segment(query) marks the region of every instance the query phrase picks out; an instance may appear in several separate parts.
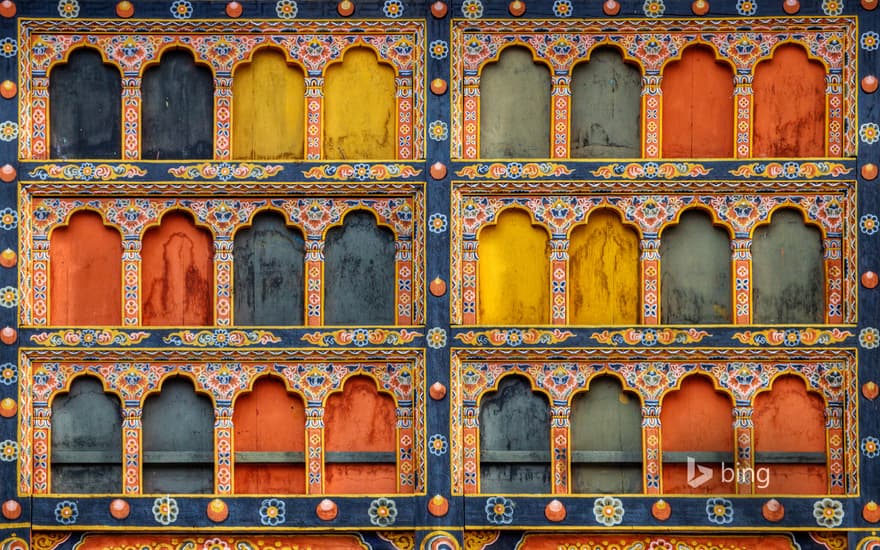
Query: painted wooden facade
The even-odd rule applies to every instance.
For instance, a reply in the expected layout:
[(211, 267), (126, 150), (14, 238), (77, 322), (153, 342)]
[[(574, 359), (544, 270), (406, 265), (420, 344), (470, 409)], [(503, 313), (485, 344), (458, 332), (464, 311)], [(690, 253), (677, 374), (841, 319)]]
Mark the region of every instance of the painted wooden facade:
[(3, 0), (0, 8), (0, 226), (0, 550), (181, 549), (567, 550), (880, 549), (880, 463), (878, 267), (880, 12), (876, 0), (629, 0), (585, 3), (568, 0), (221, 1)]

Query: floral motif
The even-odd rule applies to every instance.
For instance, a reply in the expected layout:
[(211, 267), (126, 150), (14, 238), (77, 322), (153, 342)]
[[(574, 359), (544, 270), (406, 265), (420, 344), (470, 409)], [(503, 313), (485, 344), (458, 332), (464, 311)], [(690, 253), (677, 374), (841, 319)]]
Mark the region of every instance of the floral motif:
[[(875, 123), (863, 123), (859, 129), (859, 135), (862, 141), (867, 144), (872, 144), (880, 140), (880, 126)], [(0, 125), (0, 130), (2, 130), (2, 125)]]
[(0, 365), (0, 384), (7, 385), (12, 385), (16, 383), (18, 379), (17, 374), (17, 370), (16, 366), (12, 363), (7, 362)]
[(9, 207), (4, 209), (0, 210), (0, 228), (7, 230), (11, 230), (17, 228), (17, 212)]
[(166, 495), (166, 496), (155, 498), (152, 508), (153, 517), (156, 522), (166, 526), (176, 522), (179, 511), (178, 505), (175, 499)]
[(348, 164), (314, 166), (308, 170), (303, 172), (304, 178), (317, 180), (330, 179), (345, 181), (353, 180), (360, 181), (374, 180), (379, 181), (394, 178), (407, 178), (417, 176), (423, 171), (412, 166), (400, 164), (373, 164), (359, 163), (354, 165)]
[(446, 332), (443, 328), (435, 327), (429, 330), (427, 334), (427, 345), (434, 349), (439, 349), (445, 347), (447, 343), (447, 336)]
[(434, 213), (429, 216), (428, 221), (428, 228), (430, 232), (435, 233), (442, 233), (446, 231), (448, 227), (447, 217), (443, 214), (439, 213)]
[(177, 0), (171, 4), (170, 10), (173, 17), (177, 19), (187, 19), (191, 17), (193, 13), (193, 8), (191, 3), (187, 0)]
[(276, 4), (276, 15), (280, 18), (288, 19), (295, 18), (298, 12), (297, 4), (295, 0), (279, 0)]
[(645, 0), (643, 7), (644, 14), (648, 17), (661, 17), (665, 12), (665, 5), (663, 0)]
[(867, 31), (861, 35), (860, 42), (861, 48), (867, 51), (872, 51), (877, 50), (880, 45), (880, 34), (874, 31)]
[(0, 40), (0, 56), (10, 58), (16, 56), (18, 51), (17, 44), (16, 40), (12, 38), (7, 37)]
[(280, 337), (275, 336), (272, 332), (261, 330), (246, 330), (215, 329), (211, 330), (192, 331), (184, 330), (171, 333), (162, 339), (166, 343), (181, 346), (185, 345), (196, 347), (239, 347), (258, 344), (265, 345), (271, 343), (277, 343), (281, 341)]
[(721, 498), (711, 498), (706, 501), (706, 512), (710, 522), (721, 525), (731, 523), (734, 517), (734, 509), (731, 501)]
[(500, 525), (512, 523), (514, 514), (515, 504), (512, 500), (500, 496), (496, 497), (491, 497), (486, 500), (485, 511), (487, 516), (487, 520), (491, 523)]
[(317, 346), (324, 347), (334, 345), (354, 345), (358, 347), (363, 347), (369, 344), (378, 345), (398, 345), (407, 344), (413, 341), (415, 337), (422, 336), (422, 333), (405, 329), (396, 330), (376, 329), (364, 329), (360, 328), (351, 330), (344, 329), (328, 332), (317, 331), (303, 335), (301, 339)]
[(819, 526), (827, 528), (834, 528), (841, 525), (845, 514), (842, 503), (836, 500), (828, 498), (824, 498), (814, 503), (813, 511), (813, 515)]
[(465, 18), (472, 19), (482, 17), (483, 13), (483, 6), (480, 0), (464, 0), (462, 7), (462, 13)]
[(541, 330), (531, 328), (527, 329), (493, 329), (477, 332), (472, 331), (456, 334), (455, 338), (468, 345), (517, 346), (525, 344), (529, 345), (542, 344), (555, 344), (563, 342), (573, 336), (572, 332), (558, 329), (550, 330)]
[(261, 524), (269, 526), (274, 526), (282, 524), (285, 522), (286, 507), (285, 502), (279, 499), (270, 498), (262, 500), (259, 512), (260, 520)]
[(769, 345), (790, 347), (800, 345), (825, 345), (839, 343), (853, 336), (852, 332), (838, 329), (826, 330), (811, 328), (803, 329), (769, 329), (762, 331), (748, 331), (733, 333), (732, 338), (742, 343), (757, 346)]
[(447, 453), (448, 447), (448, 442), (446, 437), (441, 434), (435, 434), (429, 437), (428, 448), (430, 453), (436, 456), (441, 456)]
[(0, 124), (0, 140), (8, 142), (13, 140), (18, 137), (18, 126), (15, 122), (9, 121), (5, 121)]
[(438, 60), (442, 60), (447, 58), (449, 50), (448, 43), (443, 40), (433, 40), (429, 45), (429, 50), (431, 58)]
[(222, 181), (228, 181), (232, 179), (264, 179), (279, 174), (284, 168), (280, 165), (262, 165), (244, 162), (231, 164), (225, 162), (218, 164), (205, 162), (194, 165), (182, 165), (168, 170), (169, 174), (178, 178), (192, 180), (197, 178), (210, 179), (218, 179)]
[(850, 173), (853, 168), (848, 168), (841, 163), (827, 162), (794, 162), (790, 161), (785, 163), (773, 162), (765, 163), (761, 162), (744, 164), (728, 172), (732, 175), (748, 178), (752, 177), (777, 178), (782, 177), (787, 179), (802, 178), (812, 179), (817, 177), (832, 176), (837, 176)]
[(221, 538), (212, 538), (212, 539), (205, 540), (201, 550), (230, 550), (229, 544)]
[(739, 15), (742, 16), (751, 16), (755, 14), (757, 10), (757, 4), (756, 0), (737, 0), (736, 8)]
[(77, 0), (59, 0), (57, 8), (59, 15), (64, 18), (76, 18), (79, 14), (80, 7)]
[(70, 525), (75, 523), (78, 517), (78, 510), (76, 502), (66, 500), (57, 503), (54, 512), (55, 518), (57, 522), (66, 525)]
[(573, 13), (573, 8), (571, 0), (555, 0), (553, 6), (553, 10), (554, 16), (566, 18), (571, 16)]
[(712, 335), (708, 332), (695, 329), (672, 329), (668, 328), (658, 329), (638, 329), (632, 328), (618, 331), (609, 331), (605, 330), (591, 335), (598, 343), (622, 345), (620, 344), (653, 346), (659, 344), (664, 345), (700, 342), (705, 337)]
[(397, 515), (396, 503), (391, 499), (382, 497), (372, 501), (368, 510), (369, 519), (372, 524), (381, 527), (388, 527), (395, 523)]
[(874, 458), (880, 455), (880, 441), (877, 437), (870, 436), (863, 439), (861, 443), (861, 449), (864, 455), (869, 458)]
[(834, 16), (841, 15), (844, 8), (844, 4), (842, 0), (822, 0), (822, 7), (823, 13), (827, 16)]
[(16, 460), (18, 456), (18, 447), (17, 442), (10, 440), (5, 440), (0, 443), (0, 461), (7, 462), (11, 462)]
[(858, 337), (860, 346), (866, 349), (876, 349), (880, 344), (880, 332), (878, 329), (871, 327), (866, 327), (861, 330)]
[(432, 121), (429, 125), (429, 134), (430, 138), (436, 141), (442, 141), (448, 139), (448, 127), (446, 123), (442, 121), (436, 120), (438, 121)]
[(66, 346), (80, 346), (89, 347), (97, 345), (106, 345), (127, 346), (137, 344), (149, 336), (149, 332), (139, 331), (127, 332), (114, 329), (72, 329), (68, 330), (61, 330), (50, 333), (46, 332), (31, 335), (30, 340), (38, 345), (55, 347)]
[(621, 523), (624, 515), (624, 511), (622, 503), (618, 498), (608, 496), (596, 499), (594, 502), (593, 513), (597, 522), (605, 526), (613, 526)]
[(11, 286), (7, 286), (0, 289), (0, 307), (9, 308), (15, 307), (18, 303), (18, 292), (16, 288)]
[(126, 164), (111, 165), (107, 164), (100, 164), (96, 166), (91, 163), (82, 163), (80, 164), (69, 164), (65, 165), (49, 164), (38, 166), (28, 173), (29, 176), (43, 180), (51, 178), (56, 179), (89, 181), (93, 179), (104, 181), (110, 181), (119, 178), (130, 178), (147, 175), (147, 171), (134, 165)]
[(385, 15), (387, 17), (396, 19), (401, 17), (404, 13), (404, 6), (401, 0), (385, 0), (383, 7), (383, 12)]
[(506, 163), (478, 164), (464, 167), (456, 172), (456, 175), (473, 179), (485, 178), (490, 179), (507, 178), (514, 179), (544, 177), (552, 177), (571, 174), (575, 171), (559, 163), (545, 162), (537, 163), (531, 162), (527, 163), (511, 162)]
[(876, 233), (880, 227), (880, 221), (876, 215), (872, 214), (865, 214), (860, 218), (859, 225), (861, 232), (867, 235), (872, 235)]

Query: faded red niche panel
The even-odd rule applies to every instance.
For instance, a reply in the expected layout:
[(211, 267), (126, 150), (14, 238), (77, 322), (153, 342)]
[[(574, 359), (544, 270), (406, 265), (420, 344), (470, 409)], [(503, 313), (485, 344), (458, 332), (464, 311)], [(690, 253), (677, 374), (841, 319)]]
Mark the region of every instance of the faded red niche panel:
[[(702, 536), (609, 535), (591, 535), (525, 535), (515, 550), (557, 550), (561, 549), (572, 550), (613, 550), (619, 548), (673, 548), (680, 550), (794, 550), (801, 548), (789, 537), (780, 535), (742, 536), (728, 536), (722, 537)], [(837, 538), (845, 543), (845, 535)]]

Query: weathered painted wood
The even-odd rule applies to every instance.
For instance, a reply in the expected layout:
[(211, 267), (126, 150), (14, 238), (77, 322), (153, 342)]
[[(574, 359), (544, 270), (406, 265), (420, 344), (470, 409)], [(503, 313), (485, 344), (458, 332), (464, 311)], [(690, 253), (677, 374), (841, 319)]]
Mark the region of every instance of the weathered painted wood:
[[(397, 423), (395, 401), (389, 395), (378, 392), (375, 381), (365, 376), (357, 376), (346, 380), (342, 392), (335, 393), (326, 400), (325, 411), (325, 430), (324, 434), (325, 450), (329, 453), (344, 452), (391, 452), (396, 454), (398, 444), (396, 430)], [(363, 463), (357, 464), (342, 462), (325, 462), (325, 492), (349, 494), (382, 493), (397, 493), (397, 463), (378, 462), (374, 463), (367, 460), (368, 456), (364, 455)]]
[(122, 310), (122, 240), (118, 231), (104, 225), (102, 217), (95, 212), (83, 211), (72, 215), (67, 226), (56, 228), (50, 236), (50, 307), (49, 322), (54, 325), (121, 326)]
[(723, 229), (714, 227), (708, 214), (698, 210), (691, 210), (681, 214), (679, 223), (664, 230), (661, 235), (661, 319), (663, 324), (731, 323), (732, 310), (731, 303), (731, 255), (729, 237)]
[(757, 228), (754, 233), (752, 247), (753, 321), (761, 324), (784, 323), (822, 323), (824, 319), (824, 266), (821, 233), (817, 228), (805, 225), (801, 213), (790, 208), (774, 212), (770, 224)]
[(213, 159), (213, 76), (207, 67), (196, 65), (191, 54), (182, 50), (174, 50), (163, 55), (160, 64), (145, 71), (142, 83), (142, 158), (146, 160), (191, 159)]
[(303, 494), (306, 488), (305, 467), (302, 456), (295, 464), (289, 459), (281, 463), (256, 460), (252, 463), (239, 460), (242, 452), (267, 453), (296, 453), (304, 456), (305, 446), (305, 408), (301, 397), (289, 393), (280, 379), (268, 377), (256, 382), (251, 393), (242, 396), (236, 400), (233, 416), (235, 453), (234, 490), (235, 494)]
[[(213, 435), (214, 415), (211, 400), (207, 397), (196, 393), (191, 381), (182, 377), (173, 377), (165, 380), (159, 393), (151, 395), (144, 403), (142, 421), (143, 430), (142, 447), (145, 452), (143, 470), (143, 493), (209, 493), (214, 491), (214, 439)], [(188, 460), (182, 463), (150, 462), (150, 452), (202, 453), (199, 462)], [(210, 457), (206, 462), (204, 457)]]
[(395, 324), (395, 253), (394, 236), (390, 229), (378, 226), (375, 216), (368, 211), (356, 211), (346, 215), (343, 225), (332, 228), (327, 232), (324, 253), (325, 260), (324, 269), (325, 290), (324, 301), (324, 324)]
[(52, 69), (50, 75), (50, 153), (52, 158), (67, 159), (112, 159), (121, 157), (121, 77), (118, 69), (111, 65), (103, 63), (100, 52), (84, 47), (71, 53), (67, 62)]
[(501, 53), (498, 62), (486, 65), (481, 72), (480, 85), (480, 157), (485, 158), (548, 158), (550, 154), (550, 134), (551, 80), (550, 73), (545, 65), (534, 63), (530, 50), (520, 47), (509, 47)]
[[(122, 489), (122, 420), (119, 400), (114, 394), (105, 393), (102, 384), (98, 379), (86, 376), (78, 378), (71, 383), (70, 391), (55, 398), (52, 405), (51, 453), (53, 458), (51, 466), (51, 492), (56, 493), (120, 493)], [(66, 452), (74, 453), (88, 451), (101, 453), (101, 462), (93, 462), (86, 459), (79, 462), (56, 461), (55, 457)]]
[(639, 321), (640, 272), (639, 267), (639, 238), (634, 230), (624, 225), (617, 214), (608, 210), (600, 210), (590, 214), (587, 224), (577, 227), (571, 234), (569, 248), (569, 272), (567, 282), (570, 290), (569, 311), (569, 320), (571, 324), (588, 325), (633, 324)]
[(571, 91), (571, 134), (570, 157), (575, 158), (636, 158), (641, 156), (640, 120), (641, 106), (641, 73), (637, 66), (625, 63), (619, 50), (612, 47), (600, 47), (593, 51), (588, 62), (578, 64), (572, 72)]
[(696, 157), (701, 158), (732, 157), (734, 150), (734, 76), (731, 66), (715, 59), (714, 49), (703, 46), (692, 46), (685, 50), (680, 60), (669, 63), (664, 67), (661, 84), (662, 94), (662, 156), (666, 158)]
[(550, 413), (548, 400), (543, 395), (534, 393), (528, 380), (519, 376), (509, 376), (500, 381), (497, 391), (484, 395), (480, 403), (480, 452), (503, 451), (540, 451), (546, 454), (546, 460), (539, 463), (507, 462), (488, 462), (481, 455), (480, 470), (480, 491), (484, 493), (549, 493), (551, 486), (550, 454)]
[[(667, 393), (661, 401), (662, 449), (665, 459), (666, 453), (673, 452), (687, 453), (699, 460), (701, 452), (725, 453), (721, 456), (732, 458), (735, 447), (733, 425), (733, 404), (727, 395), (716, 391), (710, 379), (699, 375), (691, 375), (681, 382), (679, 390)], [(735, 482), (725, 483), (718, 474), (698, 487), (692, 487), (688, 484), (687, 465), (679, 460), (669, 463), (663, 460), (662, 491), (670, 494), (706, 493), (735, 493)], [(720, 463), (699, 462), (703, 465), (714, 468), (715, 472), (720, 472)]]
[(210, 325), (213, 321), (213, 244), (211, 235), (207, 231), (197, 228), (188, 214), (173, 212), (165, 216), (158, 228), (153, 228), (144, 235), (142, 250), (142, 306), (143, 324), (153, 326)]
[(331, 65), (326, 71), (324, 90), (324, 139), (323, 146), (324, 158), (335, 160), (383, 159), (396, 159), (397, 145), (396, 141), (397, 115), (395, 72), (389, 65), (379, 62), (374, 52), (365, 48), (354, 48), (345, 53), (342, 63)]
[(619, 381), (610, 377), (599, 377), (590, 381), (588, 391), (580, 393), (572, 400), (570, 448), (574, 451), (613, 451), (630, 453), (637, 458), (635, 462), (623, 463), (590, 464), (578, 463), (572, 460), (572, 491), (580, 493), (642, 493), (642, 428), (641, 405), (637, 396), (623, 390)]
[(234, 237), (234, 321), (236, 325), (302, 325), (304, 321), (304, 240), (298, 229), (286, 227), (283, 215), (266, 211), (255, 216), (251, 227), (240, 230)]
[(761, 393), (755, 398), (753, 415), (756, 458), (756, 467), (767, 467), (769, 472), (766, 476), (767, 481), (763, 487), (756, 484), (756, 491), (760, 493), (787, 494), (825, 494), (828, 489), (827, 467), (824, 463), (804, 462), (800, 464), (765, 463), (767, 452), (799, 453), (812, 453), (824, 456), (826, 452), (825, 406), (822, 398), (816, 393), (808, 392), (802, 379), (792, 376), (784, 376), (773, 381), (771, 391)]
[(825, 120), (826, 106), (825, 93), (826, 87), (825, 70), (820, 62), (809, 60), (803, 48), (798, 45), (785, 44), (775, 50), (772, 58), (757, 65), (752, 86), (754, 95), (753, 140), (752, 156), (757, 157), (825, 157)]
[(550, 268), (548, 235), (542, 228), (532, 225), (530, 214), (524, 210), (516, 208), (504, 211), (498, 218), (496, 224), (484, 228), (479, 234), (478, 259), (478, 324), (547, 324), (550, 320)]
[(233, 88), (232, 152), (235, 159), (304, 159), (305, 89), (304, 74), (300, 68), (286, 62), (283, 52), (272, 48), (256, 52), (251, 63), (241, 65), (234, 71)]

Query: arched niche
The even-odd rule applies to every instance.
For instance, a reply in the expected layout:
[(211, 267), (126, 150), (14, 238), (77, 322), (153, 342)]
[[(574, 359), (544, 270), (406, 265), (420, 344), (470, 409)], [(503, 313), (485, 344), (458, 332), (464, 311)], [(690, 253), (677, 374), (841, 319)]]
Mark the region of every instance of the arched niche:
[(805, 224), (801, 213), (793, 209), (781, 209), (773, 212), (770, 225), (762, 225), (755, 230), (752, 244), (753, 322), (759, 324), (792, 323), (803, 324), (824, 322), (825, 280), (821, 230)]
[(234, 492), (238, 494), (304, 494), (306, 486), (305, 461), (305, 408), (302, 398), (288, 392), (282, 380), (274, 377), (265, 377), (255, 382), (252, 391), (239, 397), (235, 403), (233, 418), (235, 447)]
[(234, 321), (236, 325), (302, 325), (304, 318), (304, 240), (300, 231), (287, 226), (283, 215), (273, 212), (261, 212), (254, 217), (252, 225), (237, 232), (234, 239)]
[(755, 489), (756, 493), (779, 494), (824, 494), (828, 492), (825, 409), (823, 400), (818, 394), (808, 391), (803, 380), (795, 376), (782, 376), (773, 381), (770, 391), (761, 392), (755, 397), (753, 416), (755, 444)]
[(481, 230), (479, 238), (478, 253), (478, 324), (547, 324), (550, 320), (550, 267), (548, 235), (544, 229), (532, 225), (530, 214), (519, 207), (503, 211), (498, 217), (496, 223)]
[(142, 416), (143, 493), (214, 493), (214, 416), (212, 403), (206, 396), (197, 394), (191, 381), (184, 377), (177, 376), (166, 379), (161, 386), (160, 393), (149, 396), (144, 403)]
[(397, 424), (396, 405), (392, 397), (377, 390), (376, 384), (370, 377), (356, 376), (345, 381), (342, 392), (332, 394), (326, 401), (324, 441), (325, 445), (325, 479), (324, 492), (330, 494), (378, 494), (398, 492), (397, 466), (396, 461), (398, 445), (396, 428)]
[(619, 50), (608, 46), (596, 48), (591, 54), (589, 61), (576, 65), (572, 72), (571, 91), (571, 134), (570, 157), (575, 158), (633, 158), (641, 156), (640, 116), (641, 112), (641, 72), (637, 66), (625, 62)]
[(148, 326), (213, 325), (213, 241), (209, 232), (196, 227), (190, 215), (182, 212), (171, 212), (163, 217), (161, 225), (146, 232), (143, 238), (141, 279), (143, 324)]
[(550, 444), (550, 415), (549, 402), (545, 396), (532, 391), (529, 380), (521, 376), (515, 375), (506, 377), (499, 382), (497, 391), (485, 394), (481, 399), (479, 416), (480, 436), (480, 493), (551, 493)]
[(236, 68), (233, 80), (232, 153), (235, 159), (304, 159), (305, 89), (304, 74), (298, 66), (288, 64), (283, 52), (273, 49), (263, 49), (254, 54), (252, 61)]
[(550, 157), (551, 99), (551, 77), (546, 65), (534, 63), (531, 51), (523, 47), (508, 47), (502, 51), (497, 62), (486, 65), (481, 71), (479, 116), (480, 132), (480, 158), (546, 158)]
[(334, 227), (327, 231), (324, 252), (324, 280), (325, 284), (324, 307), (324, 324), (380, 324), (389, 325), (395, 323), (395, 252), (394, 235), (390, 229), (379, 226), (375, 217), (370, 211), (356, 210), (346, 215), (341, 226)]
[(54, 67), (50, 73), (49, 93), (50, 127), (50, 153), (52, 158), (63, 159), (117, 159), (121, 157), (121, 79), (119, 69), (111, 64), (105, 64), (99, 52), (89, 48), (79, 48), (71, 52), (66, 63)]
[(642, 493), (642, 421), (640, 400), (636, 394), (624, 390), (620, 382), (612, 376), (601, 376), (590, 381), (588, 391), (579, 393), (572, 399), (570, 441), (572, 466), (571, 471), (572, 491), (578, 493)]
[[(733, 404), (729, 396), (714, 389), (711, 379), (698, 375), (692, 375), (683, 380), (679, 389), (666, 394), (661, 403), (662, 446), (663, 460), (662, 488), (664, 493), (675, 494), (735, 493), (735, 480), (726, 481), (721, 474), (721, 464), (732, 465), (734, 455)], [(704, 481), (699, 480), (701, 470), (695, 470), (697, 476), (689, 480), (687, 460), (690, 456), (697, 465), (711, 468), (713, 472), (712, 478)]]
[(758, 64), (755, 70), (752, 86), (754, 98), (752, 157), (821, 157), (825, 155), (825, 122), (826, 106), (825, 93), (826, 87), (825, 70), (820, 62), (810, 60), (802, 46), (794, 44), (785, 44), (776, 48), (771, 59)]
[(671, 62), (665, 66), (661, 80), (662, 100), (662, 157), (667, 158), (705, 158), (732, 157), (734, 152), (734, 76), (732, 68), (726, 63), (716, 60), (714, 50), (706, 46), (698, 45), (685, 48), (680, 60)]
[(623, 224), (618, 214), (611, 210), (603, 209), (591, 213), (587, 224), (579, 226), (572, 231), (569, 246), (569, 272), (567, 283), (570, 290), (569, 319), (570, 324), (589, 325), (634, 324), (639, 322), (640, 294), (639, 239), (635, 231)]
[(663, 324), (730, 323), (732, 315), (731, 278), (731, 255), (729, 237), (725, 230), (713, 226), (711, 216), (700, 210), (689, 210), (682, 213), (677, 224), (662, 231), (660, 248), (661, 262), (661, 320)]
[(116, 229), (104, 225), (102, 215), (91, 211), (82, 211), (72, 214), (67, 225), (56, 229), (51, 233), (49, 250), (50, 262), (50, 303), (49, 322), (53, 325), (117, 326), (122, 324), (122, 255), (123, 251), (121, 235)]
[(51, 432), (51, 491), (58, 494), (73, 493), (77, 494), (122, 493), (122, 419), (119, 397), (106, 393), (100, 380), (91, 376), (80, 376), (70, 383), (70, 391), (55, 398), (52, 403)]
[(145, 70), (142, 83), (142, 159), (149, 160), (189, 159), (213, 159), (214, 96), (213, 75), (208, 68), (196, 64), (191, 53), (185, 50), (171, 50), (162, 55), (160, 63)]
[(324, 86), (324, 107), (323, 150), (325, 159), (338, 160), (363, 160), (394, 159), (397, 155), (397, 114), (395, 72), (391, 66), (379, 62), (376, 54), (368, 48), (358, 47), (346, 51), (342, 62), (333, 64), (326, 70)]

